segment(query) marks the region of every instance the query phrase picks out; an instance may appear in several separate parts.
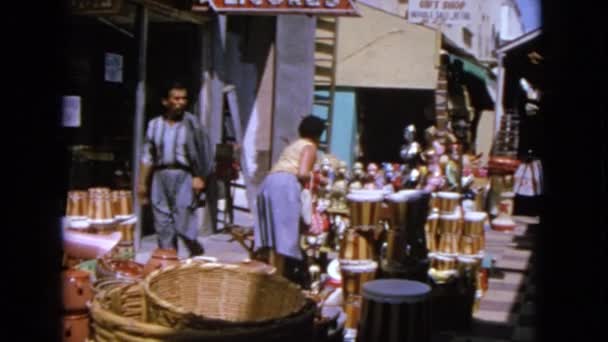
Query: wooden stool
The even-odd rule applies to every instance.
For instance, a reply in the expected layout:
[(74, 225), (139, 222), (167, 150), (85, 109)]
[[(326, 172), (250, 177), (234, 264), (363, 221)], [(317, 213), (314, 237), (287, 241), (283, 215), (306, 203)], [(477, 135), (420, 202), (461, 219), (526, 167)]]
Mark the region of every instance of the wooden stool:
[(236, 241), (247, 251), (250, 259), (254, 259), (255, 254), (254, 251), (254, 235), (252, 227), (247, 227), (232, 225), (226, 227), (226, 228), (232, 237), (229, 241), (230, 242)]

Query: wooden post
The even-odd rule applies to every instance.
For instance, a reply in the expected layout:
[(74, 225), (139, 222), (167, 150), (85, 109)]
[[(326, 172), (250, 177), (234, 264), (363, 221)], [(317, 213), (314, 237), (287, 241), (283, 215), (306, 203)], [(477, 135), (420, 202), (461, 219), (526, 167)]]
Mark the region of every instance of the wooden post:
[(146, 80), (147, 52), (148, 30), (148, 10), (142, 5), (138, 3), (136, 13), (136, 37), (138, 41), (138, 54), (137, 83), (135, 97), (135, 115), (134, 122), (132, 175), (134, 200), (134, 208), (137, 219), (135, 230), (135, 250), (139, 250), (142, 231), (142, 212), (137, 193), (137, 188), (139, 173), (139, 165), (141, 154), (145, 124), (145, 115), (146, 93), (145, 94)]
[(500, 128), (500, 122), (504, 112), (503, 103), (505, 77), (504, 58), (504, 53), (499, 52), (498, 59), (498, 77), (497, 92), (495, 104), (495, 122), (494, 133), (497, 134)]

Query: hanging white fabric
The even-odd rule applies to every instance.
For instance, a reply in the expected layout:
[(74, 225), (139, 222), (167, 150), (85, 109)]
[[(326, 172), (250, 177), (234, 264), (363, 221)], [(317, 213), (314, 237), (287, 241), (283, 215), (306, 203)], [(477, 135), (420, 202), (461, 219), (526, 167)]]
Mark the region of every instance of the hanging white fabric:
[(542, 166), (540, 160), (535, 160), (520, 164), (514, 175), (514, 188), (516, 194), (524, 196), (537, 196), (542, 194)]

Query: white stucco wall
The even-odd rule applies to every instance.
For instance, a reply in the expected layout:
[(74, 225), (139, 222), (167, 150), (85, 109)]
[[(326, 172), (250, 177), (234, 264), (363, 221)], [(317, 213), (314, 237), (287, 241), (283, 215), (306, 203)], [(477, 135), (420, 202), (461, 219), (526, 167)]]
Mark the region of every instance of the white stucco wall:
[(360, 18), (339, 18), (336, 86), (357, 87), (367, 87), (411, 89), (432, 89), (436, 88), (437, 72), (435, 65), (438, 57), (437, 34), (435, 30), (419, 25), (410, 24), (401, 17), (390, 14), (385, 11), (370, 7), (359, 2), (357, 6), (361, 14)]

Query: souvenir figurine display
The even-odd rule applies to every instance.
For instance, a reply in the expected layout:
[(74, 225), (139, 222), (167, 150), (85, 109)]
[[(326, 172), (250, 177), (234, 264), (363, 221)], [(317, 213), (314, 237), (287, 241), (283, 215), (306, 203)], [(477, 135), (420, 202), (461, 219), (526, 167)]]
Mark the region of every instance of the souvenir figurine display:
[(349, 182), (348, 188), (351, 190), (362, 189), (366, 175), (365, 173), (363, 164), (360, 162), (355, 162), (352, 169), (352, 177)]
[(383, 178), (384, 176), (382, 189), (389, 193), (391, 193), (395, 191), (394, 183), (395, 177), (394, 167), (393, 164), (389, 163), (383, 163)]
[(367, 172), (364, 180), (363, 187), (364, 189), (373, 190), (381, 188), (381, 186), (378, 186), (378, 179), (379, 177), (378, 168), (377, 164), (373, 163), (370, 163), (367, 167)]
[[(319, 201), (316, 207), (319, 214), (327, 219), (329, 227), (317, 236), (308, 236), (305, 243), (309, 248), (308, 255), (311, 259), (311, 277), (315, 279), (315, 288), (318, 293), (324, 275), (330, 264), (320, 259), (320, 252), (333, 251), (337, 256), (340, 279), (330, 278), (342, 288), (342, 305), (347, 317), (346, 328), (356, 329), (360, 306), (361, 288), (365, 282), (378, 278), (394, 278), (415, 279), (436, 285), (447, 284), (464, 284), (480, 298), (483, 287), (481, 261), (484, 255), (485, 225), (489, 218), (484, 211), (485, 193), (475, 182), (477, 177), (484, 177), (478, 165), (479, 157), (465, 154), (456, 136), (447, 128), (439, 130), (433, 127), (426, 130), (424, 146), (416, 140), (416, 126), (406, 125), (403, 135), (405, 142), (399, 149), (400, 164), (354, 162), (350, 171), (344, 161), (330, 163), (328, 158), (323, 158), (317, 168), (317, 178), (328, 179), (316, 188)], [(491, 224), (503, 229), (510, 223), (506, 221), (508, 210), (505, 203), (502, 216)]]
[(321, 180), (319, 184), (318, 193), (318, 200), (324, 202), (325, 206), (329, 207), (330, 202), (331, 190), (332, 182), (334, 174), (331, 164), (328, 158), (323, 158), (321, 162), (319, 172), (322, 177), (320, 177)]
[(447, 183), (447, 187), (449, 191), (458, 191), (461, 186), (462, 168), (462, 155), (460, 152), (460, 146), (456, 144), (452, 144), (450, 148), (449, 160), (447, 162), (445, 166), (445, 172)]
[(414, 125), (408, 125), (404, 130), (404, 138), (406, 143), (401, 147), (400, 156), (404, 163), (401, 172), (401, 176), (404, 183), (401, 185), (406, 188), (416, 188), (420, 180), (418, 168), (423, 161), (422, 156), (422, 146), (415, 140), (416, 136), (416, 130)]
[(330, 209), (335, 210), (347, 210), (346, 199), (346, 195), (348, 191), (347, 166), (345, 162), (341, 161), (337, 170), (336, 171), (335, 178), (331, 187), (331, 194), (330, 198), (331, 200)]

